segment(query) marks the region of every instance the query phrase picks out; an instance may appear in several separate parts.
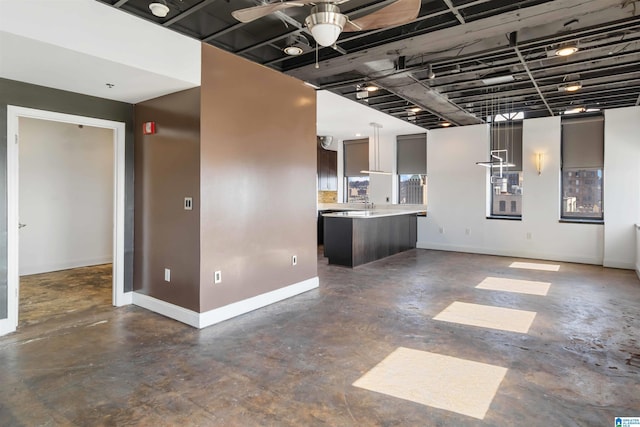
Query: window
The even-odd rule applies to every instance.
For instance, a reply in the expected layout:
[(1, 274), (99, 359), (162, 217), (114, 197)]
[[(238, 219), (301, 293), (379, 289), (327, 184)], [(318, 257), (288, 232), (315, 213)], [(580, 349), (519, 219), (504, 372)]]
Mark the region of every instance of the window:
[(346, 177), (346, 203), (367, 203), (369, 199), (369, 176), (357, 176), (355, 177)]
[(426, 134), (416, 134), (414, 135), (401, 135), (397, 137), (397, 168), (399, 179), (398, 204), (427, 204), (427, 148)]
[(399, 204), (427, 204), (427, 177), (423, 174), (417, 175), (401, 174), (399, 177)]
[[(500, 177), (500, 168), (495, 165), (490, 169), (491, 177), (490, 183), (491, 205), (491, 216), (515, 218), (521, 218), (522, 214), (523, 177), (522, 170), (522, 122), (517, 123), (507, 119), (494, 122), (491, 127), (491, 150), (511, 166), (504, 167)], [(513, 114), (514, 120), (521, 117)], [(496, 152), (493, 150), (501, 150)]]
[(369, 176), (361, 171), (369, 169), (369, 139), (360, 139), (358, 140), (344, 141), (344, 164), (345, 192), (344, 201), (348, 203), (357, 202), (365, 203), (369, 201)]
[(602, 116), (593, 117), (564, 119), (562, 123), (562, 188), (561, 219), (598, 220), (603, 220), (603, 176), (604, 154), (604, 124)]

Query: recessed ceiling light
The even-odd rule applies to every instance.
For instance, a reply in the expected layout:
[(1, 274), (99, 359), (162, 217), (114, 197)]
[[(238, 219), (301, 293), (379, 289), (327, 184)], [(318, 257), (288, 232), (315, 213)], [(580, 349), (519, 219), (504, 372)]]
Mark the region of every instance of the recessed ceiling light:
[(366, 84), (362, 86), (361, 85), (361, 89), (369, 92), (373, 92), (378, 90), (379, 88), (376, 86), (372, 84)]
[(166, 4), (157, 2), (154, 2), (149, 4), (149, 8), (154, 16), (160, 17), (162, 18), (166, 17), (168, 13), (170, 10), (168, 6)]
[(442, 123), (441, 121), (440, 126), (444, 127), (448, 127), (451, 126), (451, 123), (446, 121), (443, 122)]
[(419, 107), (411, 107), (413, 108), (408, 108), (407, 111), (414, 113), (416, 113), (421, 111), (421, 108)]
[(557, 56), (567, 56), (571, 55), (575, 53), (579, 50), (577, 46), (575, 45), (566, 45), (556, 49), (555, 54)]
[(359, 133), (356, 133), (355, 136), (358, 137), (363, 136)]
[(297, 46), (286, 46), (283, 50), (285, 54), (292, 56), (297, 56), (302, 54), (303, 53), (303, 49), (301, 47)]

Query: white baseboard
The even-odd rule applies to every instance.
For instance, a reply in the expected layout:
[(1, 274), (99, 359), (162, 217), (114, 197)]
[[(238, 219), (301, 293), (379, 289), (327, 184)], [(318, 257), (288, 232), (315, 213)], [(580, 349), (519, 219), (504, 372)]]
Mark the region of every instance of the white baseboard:
[(16, 330), (15, 325), (12, 325), (8, 318), (6, 319), (1, 319), (0, 322), (0, 336), (6, 335), (6, 334), (14, 332)]
[(197, 328), (199, 327), (199, 313), (155, 298), (150, 296), (134, 292), (133, 291), (132, 302), (133, 304), (154, 312)]
[[(111, 254), (100, 257), (76, 260), (70, 260), (58, 262), (34, 265), (21, 265), (19, 273), (20, 276), (45, 273), (82, 267), (113, 263), (113, 254)], [(22, 260), (20, 264), (25, 264)]]
[(416, 247), (420, 249), (426, 249), (480, 254), (534, 259), (552, 261), (580, 263), (584, 264), (603, 265), (602, 259), (586, 257), (574, 256), (563, 254), (542, 253), (523, 251), (500, 250), (489, 248), (466, 246), (450, 245), (418, 241)]
[(133, 304), (133, 298), (134, 292), (128, 291), (130, 292), (125, 292), (118, 296), (116, 306), (119, 307)]
[(636, 264), (633, 262), (626, 261), (608, 260), (604, 260), (603, 262), (603, 266), (609, 268), (627, 269), (634, 270), (636, 269)]
[(132, 299), (133, 304), (140, 306), (149, 310), (184, 323), (197, 328), (203, 328), (232, 318), (283, 300), (319, 287), (319, 281), (318, 276), (310, 279), (250, 298), (240, 301), (215, 309), (206, 312), (200, 313), (139, 293), (133, 292)]

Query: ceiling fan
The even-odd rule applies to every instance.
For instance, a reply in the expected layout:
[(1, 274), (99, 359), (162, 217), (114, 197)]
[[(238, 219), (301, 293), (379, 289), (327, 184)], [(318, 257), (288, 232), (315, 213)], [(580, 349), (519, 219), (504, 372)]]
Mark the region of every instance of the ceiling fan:
[(294, 7), (300, 7), (309, 4), (313, 5), (310, 14), (305, 20), (305, 24), (319, 45), (327, 47), (334, 44), (342, 31), (349, 32), (364, 31), (396, 26), (410, 22), (417, 18), (420, 10), (421, 0), (398, 0), (358, 19), (352, 20), (340, 12), (338, 5), (346, 2), (349, 0), (292, 0), (276, 2), (238, 10), (232, 12), (232, 16), (240, 22), (247, 23), (268, 15), (274, 12)]

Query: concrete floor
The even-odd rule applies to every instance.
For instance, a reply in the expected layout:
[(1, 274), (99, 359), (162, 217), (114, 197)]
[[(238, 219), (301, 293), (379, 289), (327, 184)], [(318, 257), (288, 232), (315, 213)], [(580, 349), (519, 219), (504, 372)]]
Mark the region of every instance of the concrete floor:
[[(55, 314), (46, 320), (47, 307), (42, 306), (22, 321), (18, 332), (0, 339), (0, 426), (68, 425), (203, 426), (546, 426), (609, 426), (616, 416), (640, 416), (640, 282), (634, 272), (583, 265), (545, 262), (561, 266), (558, 272), (510, 268), (511, 258), (420, 250), (413, 250), (353, 269), (329, 266), (319, 257), (320, 289), (199, 331), (134, 306), (110, 308), (110, 281), (103, 272), (85, 271), (87, 277), (100, 278), (106, 296), (97, 296), (95, 282), (81, 309)], [(486, 414), (463, 415), (474, 399), (465, 390), (453, 391), (458, 398), (437, 407), (415, 402), (450, 393), (451, 375), (469, 375), (469, 391), (485, 385), (474, 372), (461, 373), (408, 360), (400, 369), (405, 373), (374, 380), (379, 392), (351, 385), (366, 375), (381, 371), (379, 363), (400, 350), (417, 355), (446, 356), (449, 361), (472, 361), (500, 368), (504, 374), (488, 397)], [(512, 332), (433, 319), (455, 302), (535, 312), (535, 318), (526, 332)], [(489, 276), (551, 283), (547, 295), (532, 295), (474, 288)], [(385, 380), (406, 382), (415, 395), (400, 399), (384, 386)], [(423, 375), (426, 368), (432, 369), (432, 378)], [(22, 304), (35, 301), (37, 292)], [(55, 299), (51, 293), (40, 301)]]

